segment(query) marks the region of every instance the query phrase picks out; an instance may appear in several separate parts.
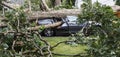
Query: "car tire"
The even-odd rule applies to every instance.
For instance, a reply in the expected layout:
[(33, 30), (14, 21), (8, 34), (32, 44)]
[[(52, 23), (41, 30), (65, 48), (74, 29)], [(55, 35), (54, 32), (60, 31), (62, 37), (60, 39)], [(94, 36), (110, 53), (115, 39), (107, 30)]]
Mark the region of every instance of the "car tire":
[(83, 29), (83, 33), (85, 36), (89, 36), (89, 32), (87, 31), (90, 29), (85, 28)]
[(51, 37), (49, 36), (53, 36), (54, 32), (51, 28), (48, 28), (44, 30), (44, 36)]

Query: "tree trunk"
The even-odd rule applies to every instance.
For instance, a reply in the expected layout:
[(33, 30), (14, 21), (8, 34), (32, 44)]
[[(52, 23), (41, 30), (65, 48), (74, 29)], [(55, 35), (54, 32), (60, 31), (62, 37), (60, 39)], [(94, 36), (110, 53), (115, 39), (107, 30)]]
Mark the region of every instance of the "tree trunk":
[(32, 21), (33, 20), (39, 19), (39, 18), (52, 17), (65, 17), (71, 15), (77, 16), (81, 13), (81, 9), (62, 9), (60, 10), (56, 10), (45, 12), (38, 11), (36, 12), (32, 12), (32, 15), (31, 13), (30, 18), (27, 18)]
[(28, 0), (29, 8), (30, 11), (32, 11), (31, 5), (31, 1), (29, 0)]
[(49, 11), (50, 10), (46, 2), (46, 0), (40, 0), (41, 4), (40, 2), (40, 7), (42, 11)]
[[(44, 28), (52, 28), (57, 27), (63, 24), (63, 22), (61, 21), (59, 22), (58, 22), (51, 24), (44, 25)], [(42, 27), (40, 26), (35, 26), (37, 27), (31, 27), (27, 29), (29, 30), (38, 30)]]
[(60, 6), (61, 4), (61, 0), (55, 0), (55, 6)]

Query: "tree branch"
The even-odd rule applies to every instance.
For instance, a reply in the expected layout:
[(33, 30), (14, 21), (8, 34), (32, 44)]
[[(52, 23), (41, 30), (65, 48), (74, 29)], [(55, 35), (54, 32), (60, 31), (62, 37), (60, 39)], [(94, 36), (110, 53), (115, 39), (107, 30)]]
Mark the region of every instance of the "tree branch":
[(50, 9), (47, 4), (46, 1), (47, 0), (40, 0), (41, 4), (40, 2), (41, 10), (45, 11), (49, 11)]
[(21, 7), (21, 6), (17, 4), (13, 4), (7, 3), (3, 1), (2, 1), (1, 5), (2, 5), (14, 10)]
[(44, 42), (47, 46), (47, 51), (49, 52), (48, 57), (53, 57), (52, 54), (51, 49), (50, 51), (51, 47), (50, 44), (40, 36), (39, 32), (35, 32), (35, 33), (39, 38), (40, 40)]
[[(45, 29), (46, 28), (53, 28), (59, 26), (64, 22), (61, 21), (59, 22), (58, 22), (51, 24), (43, 25)], [(38, 30), (43, 26), (37, 26), (35, 27), (31, 27), (27, 29), (29, 30)]]

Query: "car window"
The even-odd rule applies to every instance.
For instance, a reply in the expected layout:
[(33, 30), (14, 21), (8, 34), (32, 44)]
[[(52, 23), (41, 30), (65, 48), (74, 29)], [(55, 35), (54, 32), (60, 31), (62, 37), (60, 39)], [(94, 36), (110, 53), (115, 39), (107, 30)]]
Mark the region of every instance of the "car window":
[(62, 21), (62, 18), (54, 18), (54, 21), (57, 22)]
[(41, 19), (43, 20), (39, 20), (38, 23), (38, 24), (42, 25), (40, 24), (50, 24), (54, 21), (51, 19)]
[(75, 16), (67, 16), (68, 23), (70, 26), (74, 26), (78, 25), (77, 22), (77, 18), (79, 17)]
[(68, 21), (71, 22), (76, 22), (78, 17), (76, 16), (67, 16)]

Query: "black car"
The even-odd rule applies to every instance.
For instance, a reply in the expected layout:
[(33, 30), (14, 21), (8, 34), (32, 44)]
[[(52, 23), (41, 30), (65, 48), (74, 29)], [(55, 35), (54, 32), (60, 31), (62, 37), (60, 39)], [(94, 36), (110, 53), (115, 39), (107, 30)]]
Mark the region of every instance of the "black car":
[(64, 23), (62, 24), (61, 25), (57, 27), (44, 29), (41, 33), (42, 35), (47, 36), (61, 35), (68, 35), (76, 33), (82, 29), (86, 24), (90, 23), (91, 22), (86, 22), (82, 24), (80, 24), (77, 22), (77, 18), (79, 17), (73, 16), (68, 16), (65, 18), (54, 18), (56, 17), (51, 18), (47, 18), (39, 19), (38, 24), (40, 25), (44, 25), (51, 24), (61, 21)]

